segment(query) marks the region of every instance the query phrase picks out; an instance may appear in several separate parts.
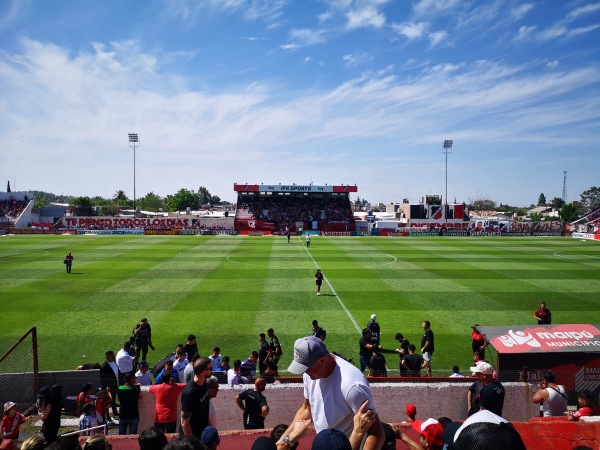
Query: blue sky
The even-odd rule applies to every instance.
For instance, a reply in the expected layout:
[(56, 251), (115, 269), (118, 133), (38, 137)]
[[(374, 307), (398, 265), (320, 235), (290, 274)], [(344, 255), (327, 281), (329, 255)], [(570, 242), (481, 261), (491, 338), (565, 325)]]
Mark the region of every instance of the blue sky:
[(57, 193), (110, 197), (119, 189), (133, 197), (133, 154), (127, 134), (138, 132), (141, 146), (136, 151), (136, 197), (152, 192), (164, 196), (183, 188), (197, 190), (200, 185), (225, 200), (234, 201), (233, 183), (358, 184), (360, 197), (372, 202), (417, 201), (423, 194), (445, 194), (445, 158), (441, 148), (445, 139), (455, 140), (448, 162), (448, 199), (469, 202), (479, 198), (520, 206), (536, 203), (541, 192), (549, 199), (562, 196), (563, 171), (567, 171), (568, 201), (577, 200), (583, 190), (600, 185), (600, 2), (572, 0), (523, 1), (499, 0), (210, 0), (129, 1), (125, 0), (2, 0), (0, 6), (0, 183), (10, 182), (18, 190), (34, 189)]

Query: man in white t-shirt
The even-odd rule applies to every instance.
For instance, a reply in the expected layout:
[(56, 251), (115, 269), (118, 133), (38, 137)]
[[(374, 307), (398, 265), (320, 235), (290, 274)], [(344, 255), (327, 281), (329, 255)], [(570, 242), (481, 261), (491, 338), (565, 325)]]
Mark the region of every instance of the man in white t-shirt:
[[(304, 402), (296, 414), (289, 427), (277, 443), (278, 450), (285, 450), (292, 445), (289, 435), (299, 420), (312, 420), (317, 433), (324, 429), (333, 428), (338, 430), (350, 437), (354, 426), (353, 422), (354, 416), (362, 405), (367, 402), (367, 407), (377, 414), (369, 384), (363, 374), (354, 366), (343, 359), (329, 353), (323, 341), (315, 337), (311, 336), (298, 339), (295, 343), (294, 350), (294, 359), (288, 370), (293, 374), (303, 375), (304, 387)], [(379, 450), (383, 445), (385, 438), (381, 422), (376, 414), (375, 420), (367, 432), (363, 449), (368, 450)]]
[(120, 373), (124, 376), (134, 370), (134, 363), (136, 362), (135, 358), (131, 356), (128, 352), (131, 346), (130, 341), (125, 341), (123, 348), (118, 351), (116, 357), (116, 363), (119, 368)]
[(235, 360), (232, 368), (227, 371), (227, 381), (228, 385), (232, 387), (240, 384), (241, 380), (241, 360)]
[(181, 344), (176, 347), (176, 353), (174, 357), (173, 366), (174, 370), (173, 371), (173, 375), (178, 374), (173, 377), (173, 381), (177, 383), (179, 382), (182, 383), (184, 382), (183, 375), (186, 367), (189, 363), (186, 353), (182, 345)]

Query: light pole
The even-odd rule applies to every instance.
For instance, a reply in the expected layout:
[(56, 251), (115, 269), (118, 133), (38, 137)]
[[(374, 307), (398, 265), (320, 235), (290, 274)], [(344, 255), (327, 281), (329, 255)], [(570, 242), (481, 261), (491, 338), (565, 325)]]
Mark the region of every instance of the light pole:
[(447, 191), (448, 183), (448, 154), (452, 153), (453, 140), (445, 140), (443, 144), (443, 152), (445, 155), (445, 194), (444, 203), (445, 207), (444, 210), (446, 229), (447, 227), (448, 204), (447, 200), (448, 196), (448, 189)]
[(139, 139), (137, 133), (129, 133), (129, 147), (133, 147), (134, 155), (134, 162), (133, 169), (134, 167), (133, 176), (133, 198), (134, 214), (134, 218), (136, 214), (136, 170), (135, 166), (136, 160), (136, 147), (139, 147)]

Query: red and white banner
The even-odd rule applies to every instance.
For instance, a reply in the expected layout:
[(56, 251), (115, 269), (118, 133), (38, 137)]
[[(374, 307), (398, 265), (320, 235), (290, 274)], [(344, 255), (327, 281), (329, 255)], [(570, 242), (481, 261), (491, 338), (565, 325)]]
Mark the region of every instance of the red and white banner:
[(600, 353), (600, 331), (596, 326), (588, 324), (562, 324), (560, 325), (518, 326), (506, 327), (477, 327), (480, 331), (499, 353), (533, 353), (556, 352), (585, 352)]

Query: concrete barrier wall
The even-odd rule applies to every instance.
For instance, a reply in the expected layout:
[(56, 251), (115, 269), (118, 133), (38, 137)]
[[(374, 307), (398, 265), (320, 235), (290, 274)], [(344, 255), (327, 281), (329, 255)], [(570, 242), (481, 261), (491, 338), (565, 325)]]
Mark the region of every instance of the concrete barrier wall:
[[(464, 420), (467, 416), (467, 394), (470, 384), (442, 382), (429, 384), (413, 383), (375, 383), (371, 384), (375, 402), (381, 420), (385, 422), (402, 422), (405, 418), (405, 405), (410, 402), (417, 406), (417, 418), (424, 419), (430, 417), (437, 418), (445, 416), (455, 420)], [(269, 384), (264, 393), (270, 407), (270, 412), (266, 420), (266, 427), (272, 427), (281, 423), (289, 424), (303, 401), (303, 388), (301, 384)], [(539, 415), (539, 407), (531, 402), (532, 393), (531, 389), (533, 385), (522, 383), (503, 383), (506, 393), (503, 416), (510, 421), (526, 421)], [(218, 395), (212, 402), (217, 411), (218, 429), (227, 430), (242, 429), (242, 414), (235, 402), (235, 396), (244, 389), (251, 388), (250, 384), (234, 388), (221, 384)], [(154, 424), (154, 412), (155, 396), (143, 387), (143, 396), (140, 402), (140, 430)]]

